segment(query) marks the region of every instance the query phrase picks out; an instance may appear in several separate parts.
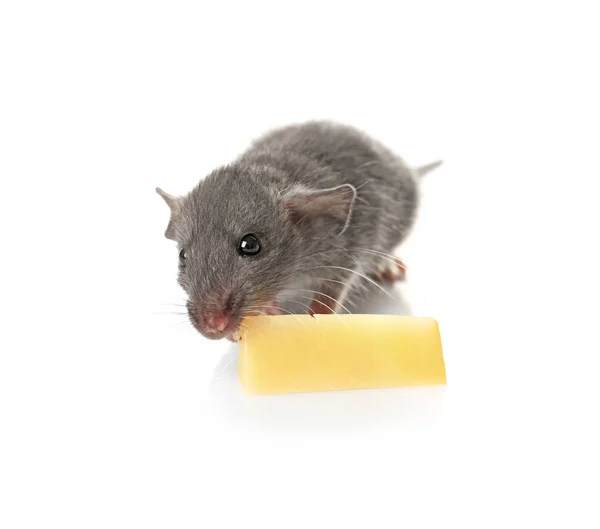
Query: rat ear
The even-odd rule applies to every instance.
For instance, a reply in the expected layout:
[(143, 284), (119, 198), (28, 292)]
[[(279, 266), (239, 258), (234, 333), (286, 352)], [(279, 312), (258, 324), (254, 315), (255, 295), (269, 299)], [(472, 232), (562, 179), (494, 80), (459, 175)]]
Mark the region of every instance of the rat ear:
[(179, 216), (181, 208), (181, 198), (169, 194), (162, 190), (161, 188), (157, 187), (156, 191), (165, 201), (169, 207), (171, 211), (171, 217), (169, 223), (165, 232), (165, 237), (172, 240), (176, 240), (175, 233), (175, 228), (174, 226), (175, 222)]
[(351, 184), (345, 184), (337, 187), (320, 190), (311, 190), (304, 188), (294, 188), (285, 195), (285, 203), (290, 212), (293, 224), (297, 227), (304, 227), (308, 226), (318, 231), (329, 227), (333, 224), (337, 231), (337, 235), (341, 235), (345, 230), (350, 220), (352, 208), (356, 195), (356, 190)]

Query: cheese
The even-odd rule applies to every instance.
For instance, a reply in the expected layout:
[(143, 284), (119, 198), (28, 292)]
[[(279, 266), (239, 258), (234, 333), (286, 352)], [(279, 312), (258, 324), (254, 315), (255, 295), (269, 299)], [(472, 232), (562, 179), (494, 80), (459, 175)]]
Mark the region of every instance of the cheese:
[(404, 316), (370, 315), (331, 315), (306, 315), (256, 316), (246, 318), (242, 323), (239, 359), (239, 378), (244, 388), (251, 394), (269, 394), (430, 385), (442, 385), (446, 383), (446, 374), (438, 325), (435, 319)]

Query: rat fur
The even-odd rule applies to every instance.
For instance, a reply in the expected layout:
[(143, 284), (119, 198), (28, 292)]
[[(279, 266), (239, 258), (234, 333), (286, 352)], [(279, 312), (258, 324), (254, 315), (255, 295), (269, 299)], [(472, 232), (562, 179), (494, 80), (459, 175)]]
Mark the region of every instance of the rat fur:
[[(421, 176), (438, 166), (440, 161), (418, 168), (412, 168), (385, 146), (358, 129), (332, 122), (314, 121), (275, 129), (258, 138), (234, 161), (213, 171), (185, 196), (176, 197), (156, 188), (170, 207), (171, 216), (165, 235), (176, 242), (180, 250), (185, 252), (184, 266), (180, 266), (178, 281), (187, 294), (190, 320), (199, 332), (211, 339), (236, 336), (244, 316), (254, 314), (271, 314), (283, 309), (283, 301), (294, 304), (300, 311), (314, 313), (345, 312), (347, 296), (361, 285), (402, 276), (403, 266), (389, 254), (406, 238), (414, 224), (419, 203), (419, 181)], [(240, 241), (247, 234), (253, 234), (260, 242), (260, 252), (252, 256), (240, 255)], [(218, 327), (209, 328), (208, 322), (214, 321), (214, 314), (226, 315)]]

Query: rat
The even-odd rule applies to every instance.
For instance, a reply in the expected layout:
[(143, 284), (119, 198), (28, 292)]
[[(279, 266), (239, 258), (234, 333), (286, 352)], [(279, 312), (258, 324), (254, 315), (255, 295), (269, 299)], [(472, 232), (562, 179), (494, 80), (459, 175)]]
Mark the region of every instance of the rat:
[(312, 121), (275, 128), (259, 137), (231, 163), (217, 168), (185, 195), (173, 196), (160, 189), (155, 189), (170, 207), (170, 219), (164, 236), (177, 242), (179, 265), (178, 282), (188, 296), (187, 308), (191, 324), (206, 338), (238, 340), (244, 316), (293, 312), (283, 307), (292, 304), (310, 315), (349, 312), (346, 303), (349, 295), (364, 286), (403, 279), (406, 265), (390, 253), (405, 240), (414, 224), (419, 204), (419, 184), (421, 177), (442, 163), (438, 161), (416, 168), (411, 167), (385, 146), (361, 130), (343, 124), (326, 121)]

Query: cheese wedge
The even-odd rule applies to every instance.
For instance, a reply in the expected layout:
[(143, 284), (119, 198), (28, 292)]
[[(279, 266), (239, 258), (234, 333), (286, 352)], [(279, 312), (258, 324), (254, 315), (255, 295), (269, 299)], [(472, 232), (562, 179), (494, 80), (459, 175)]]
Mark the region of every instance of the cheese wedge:
[(244, 388), (251, 394), (271, 394), (430, 385), (442, 385), (447, 382), (438, 323), (434, 319), (403, 316), (371, 315), (332, 315), (293, 315), (248, 317), (243, 321), (239, 357), (239, 378)]

